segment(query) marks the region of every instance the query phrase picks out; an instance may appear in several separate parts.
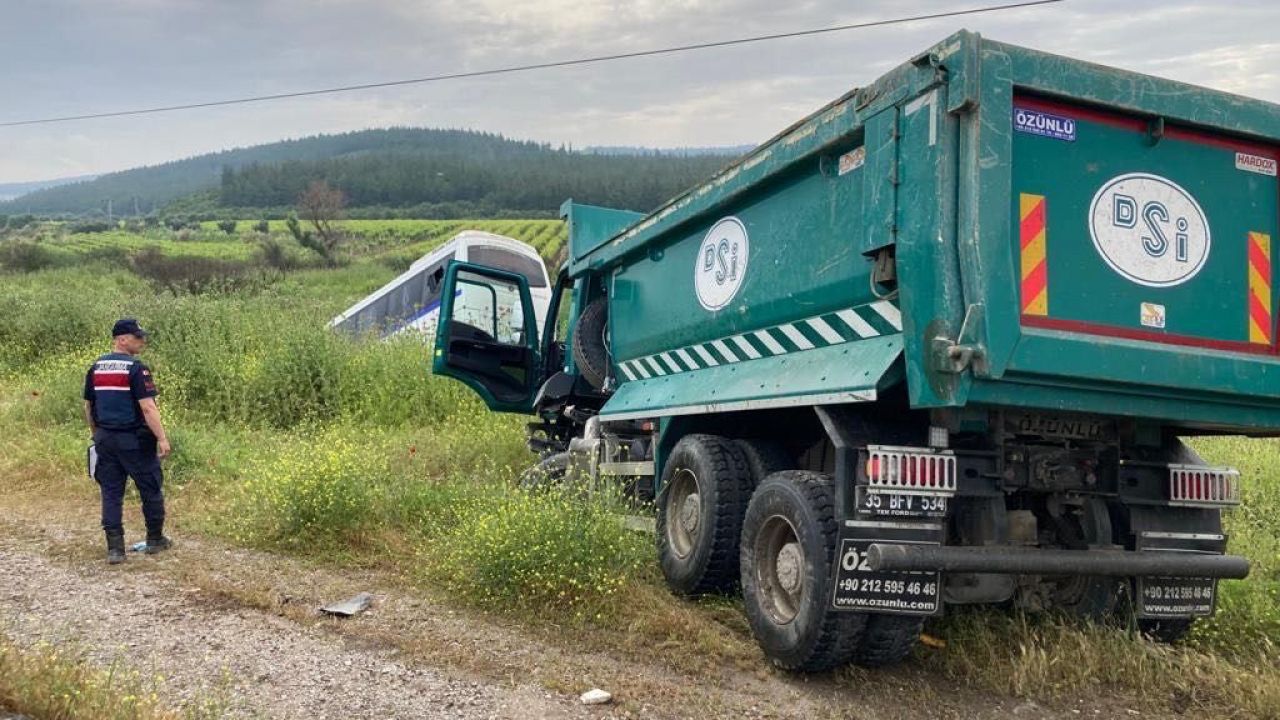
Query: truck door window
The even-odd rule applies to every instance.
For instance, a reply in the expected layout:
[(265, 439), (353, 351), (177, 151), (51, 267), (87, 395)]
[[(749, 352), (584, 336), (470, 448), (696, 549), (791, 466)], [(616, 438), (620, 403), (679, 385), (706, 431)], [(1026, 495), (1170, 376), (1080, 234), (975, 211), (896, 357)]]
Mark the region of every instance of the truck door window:
[(524, 345), (524, 311), (518, 286), (499, 280), (460, 271), (457, 278), (457, 296), (454, 302), (452, 315), (455, 337), (461, 332), (471, 332), (474, 339), (506, 345)]

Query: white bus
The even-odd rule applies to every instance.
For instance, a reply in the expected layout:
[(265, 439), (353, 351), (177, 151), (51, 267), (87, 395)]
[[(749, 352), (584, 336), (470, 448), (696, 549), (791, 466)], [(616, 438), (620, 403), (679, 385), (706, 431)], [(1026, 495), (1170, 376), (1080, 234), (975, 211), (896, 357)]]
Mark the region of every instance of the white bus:
[(544, 261), (532, 246), (514, 239), (486, 232), (467, 230), (456, 235), (447, 242), (415, 261), (408, 270), (358, 302), (330, 321), (329, 327), (354, 336), (373, 335), (383, 339), (413, 332), (428, 341), (434, 339), (441, 301), (440, 291), (446, 266), (452, 260), (469, 262), (520, 274), (528, 280), (539, 332), (543, 326), (551, 299), (550, 283)]

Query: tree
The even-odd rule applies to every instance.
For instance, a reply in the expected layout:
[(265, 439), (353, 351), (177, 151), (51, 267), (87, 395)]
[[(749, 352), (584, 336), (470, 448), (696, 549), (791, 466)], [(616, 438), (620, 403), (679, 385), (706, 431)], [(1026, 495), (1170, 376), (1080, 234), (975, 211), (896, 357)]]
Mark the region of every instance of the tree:
[(217, 227), (223, 232), (228, 235), (235, 235), (237, 228), (237, 221), (233, 220), (222, 220), (217, 223)]
[(347, 199), (341, 190), (330, 187), (323, 179), (311, 183), (298, 199), (298, 214), (314, 228), (314, 234), (293, 232), (299, 242), (317, 252), (330, 264), (334, 264), (340, 246), (344, 239), (342, 232), (334, 224), (343, 217)]

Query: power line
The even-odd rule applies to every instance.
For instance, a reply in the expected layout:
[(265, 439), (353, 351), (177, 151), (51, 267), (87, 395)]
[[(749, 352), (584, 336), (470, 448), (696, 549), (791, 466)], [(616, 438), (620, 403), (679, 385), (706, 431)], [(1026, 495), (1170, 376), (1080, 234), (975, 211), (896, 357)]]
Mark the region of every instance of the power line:
[(584, 58), (406, 79), (283, 93), (129, 110), (1, 122), (0, 128), (150, 114), (252, 103), (426, 83), (482, 77), (663, 55), (809, 36), (904, 23), (985, 13), (1059, 3), (1066, 0), (1028, 0), (1023, 2), (974, 8), (782, 33)]

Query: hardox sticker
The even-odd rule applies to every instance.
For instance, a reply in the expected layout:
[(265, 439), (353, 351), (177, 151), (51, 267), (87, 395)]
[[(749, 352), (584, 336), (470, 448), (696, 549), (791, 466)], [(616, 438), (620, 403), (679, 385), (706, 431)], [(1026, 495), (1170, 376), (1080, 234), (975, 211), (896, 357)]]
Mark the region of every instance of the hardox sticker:
[(1273, 177), (1277, 176), (1277, 161), (1272, 158), (1240, 152), (1235, 152), (1235, 166), (1237, 169)]

